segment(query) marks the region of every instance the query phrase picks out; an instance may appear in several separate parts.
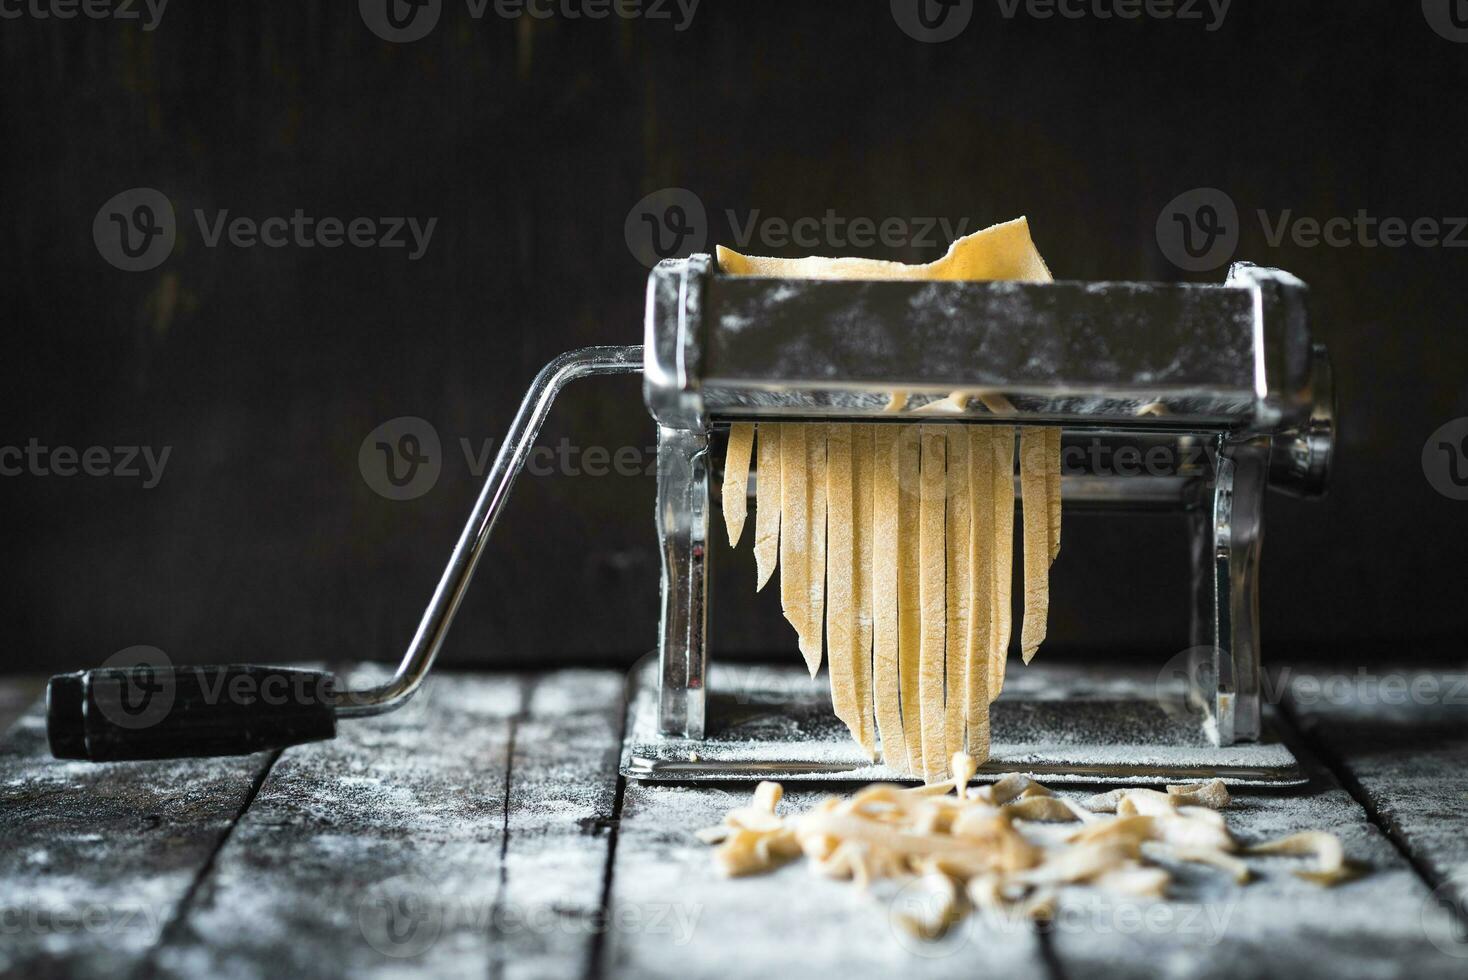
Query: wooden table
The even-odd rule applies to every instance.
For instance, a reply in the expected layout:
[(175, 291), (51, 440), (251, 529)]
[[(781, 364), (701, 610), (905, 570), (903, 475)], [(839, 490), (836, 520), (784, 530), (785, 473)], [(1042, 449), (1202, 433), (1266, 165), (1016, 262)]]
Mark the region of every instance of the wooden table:
[[(1336, 831), (1369, 874), (1328, 892), (1293, 877), (1290, 859), (1250, 859), (1258, 880), (1241, 888), (1206, 869), (1185, 870), (1167, 903), (1110, 905), (1079, 897), (1046, 932), (1003, 921), (972, 920), (941, 943), (925, 945), (893, 930), (890, 913), (903, 894), (867, 894), (794, 865), (762, 879), (722, 880), (692, 831), (717, 822), (749, 789), (658, 787), (624, 783), (616, 774), (624, 678), (615, 672), (570, 670), (538, 674), (438, 674), (425, 694), (398, 713), (343, 725), (337, 740), (236, 759), (100, 765), (51, 761), (34, 679), (0, 682), (0, 847), (0, 976), (280, 978), (302, 976), (678, 977), (903, 976), (1197, 976), (1468, 977), (1468, 673), (1443, 671), (1361, 676), (1291, 675), (1282, 706), (1313, 778), (1309, 790), (1291, 795), (1240, 792), (1228, 815), (1245, 841), (1313, 827)], [(786, 795), (786, 806), (803, 809), (824, 794), (805, 788)]]

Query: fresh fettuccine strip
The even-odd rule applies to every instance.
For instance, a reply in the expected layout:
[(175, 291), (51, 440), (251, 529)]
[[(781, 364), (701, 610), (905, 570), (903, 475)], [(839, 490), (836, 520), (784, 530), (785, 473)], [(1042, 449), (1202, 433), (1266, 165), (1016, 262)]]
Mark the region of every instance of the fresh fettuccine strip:
[(854, 533), (856, 521), (852, 443), (852, 426), (848, 425), (827, 425), (826, 498), (828, 523), (827, 544), (828, 569), (826, 587), (827, 611), (826, 623), (831, 694), (835, 714), (855, 734), (865, 750), (863, 714), (870, 709), (859, 697), (857, 687), (857, 610), (855, 578), (858, 566)]
[(965, 426), (949, 425), (943, 427), (946, 443), (946, 537), (945, 578), (946, 592), (945, 741), (951, 754), (965, 747), (966, 709), (966, 674), (972, 580), (970, 541), (971, 515), (969, 441)]
[(730, 545), (735, 546), (741, 536), (747, 514), (747, 485), (755, 432), (752, 423), (736, 423), (731, 425), (727, 446), (722, 494), (723, 513)]
[(989, 678), (993, 639), (991, 598), (993, 591), (993, 469), (992, 430), (987, 426), (965, 426), (959, 431), (965, 431), (969, 441), (970, 534), (969, 539), (970, 592), (968, 636), (964, 651), (965, 719), (968, 752), (981, 763), (988, 760), (990, 737), (989, 710)]
[(806, 636), (809, 620), (808, 556), (806, 550), (809, 545), (809, 494), (807, 488), (807, 426), (796, 423), (782, 423), (780, 439), (781, 461), (781, 533), (780, 537), (781, 597), (784, 616), (796, 630), (801, 651), (812, 674), (819, 670), (819, 661), (811, 663)]
[(872, 558), (872, 653), (874, 705), (885, 764), (900, 771), (908, 771), (907, 746), (902, 717), (899, 678), (899, 503), (901, 493), (898, 481), (898, 428), (894, 425), (874, 425), (873, 429)]
[(856, 594), (856, 647), (854, 652), (855, 684), (860, 723), (854, 733), (870, 759), (874, 758), (876, 746), (873, 697), (873, 548), (874, 426), (870, 424), (852, 425), (853, 489), (855, 518), (853, 530), (855, 565), (853, 584)]
[(1048, 611), (1048, 579), (1051, 550), (1051, 524), (1046, 456), (1047, 442), (1043, 429), (1027, 426), (1020, 429), (1020, 466), (1023, 524), (1024, 608), (1021, 636), (1022, 659), (1027, 665), (1033, 658), (1045, 636)]
[(941, 427), (924, 427), (921, 432), (921, 458), (919, 510), (919, 553), (920, 663), (919, 676), (923, 766), (924, 777), (930, 782), (938, 780), (945, 772), (950, 756), (945, 738), (947, 719), (944, 696), (946, 611), (945, 558), (946, 439)]
[(756, 485), (756, 518), (754, 551), (757, 573), (756, 591), (762, 591), (776, 568), (779, 548), (782, 491), (780, 435), (782, 426), (776, 423), (768, 423), (757, 426), (758, 460), (758, 473)]
[(817, 673), (822, 659), (824, 633), (827, 525), (826, 504), (827, 425), (806, 425), (806, 429), (808, 514), (806, 546), (807, 624), (801, 638), (800, 647), (813, 678)]
[(920, 430), (917, 426), (904, 427), (898, 432), (897, 455), (899, 498), (898, 525), (898, 607), (900, 678), (903, 724), (907, 744), (908, 774), (921, 774), (925, 772), (923, 764), (923, 729), (919, 683), (921, 659), (922, 620), (921, 615), (919, 538), (919, 484), (921, 453)]
[(1061, 440), (1062, 430), (1057, 426), (1045, 428), (1046, 442), (1046, 472), (1049, 509), (1050, 557), (1052, 563), (1058, 555), (1061, 541), (1061, 471), (1062, 453)]
[(1014, 428), (1007, 426), (994, 426), (991, 439), (992, 461), (993, 546), (993, 587), (991, 595), (991, 616), (993, 639), (991, 648), (989, 694), (991, 701), (998, 698), (1002, 690), (1012, 626), (1012, 582), (1014, 499)]

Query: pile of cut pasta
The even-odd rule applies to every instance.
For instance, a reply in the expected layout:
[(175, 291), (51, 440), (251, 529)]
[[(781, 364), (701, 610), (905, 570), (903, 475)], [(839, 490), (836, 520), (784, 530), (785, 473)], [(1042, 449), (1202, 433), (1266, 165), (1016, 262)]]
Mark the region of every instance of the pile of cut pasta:
[(715, 845), (714, 864), (724, 875), (737, 876), (767, 872), (804, 855), (818, 874), (853, 881), (862, 888), (883, 879), (921, 879), (940, 900), (937, 916), (902, 923), (924, 937), (936, 938), (971, 910), (993, 910), (1040, 920), (1053, 917), (1062, 886), (1085, 886), (1138, 898), (1164, 898), (1172, 877), (1166, 866), (1182, 862), (1208, 865), (1243, 885), (1252, 875), (1239, 854), (1314, 857), (1314, 865), (1294, 872), (1302, 878), (1329, 887), (1356, 875), (1336, 835), (1312, 830), (1249, 846), (1238, 843), (1221, 812), (1231, 800), (1222, 781), (1166, 787), (1166, 792), (1148, 789), (1119, 789), (1076, 802), (1057, 796), (1025, 775), (1008, 774), (989, 786), (968, 788), (978, 762), (963, 752), (951, 759), (952, 780), (907, 789), (885, 784), (870, 785), (845, 800), (831, 796), (803, 815), (781, 816), (776, 811), (783, 792), (779, 783), (760, 782), (749, 805), (730, 811), (721, 825), (699, 832), (700, 839)]
[[(1020, 633), (1021, 657), (1028, 664), (1046, 635), (1049, 569), (1060, 547), (1060, 429), (1002, 424), (1013, 409), (1000, 393), (955, 393), (915, 410), (935, 416), (975, 408), (995, 415), (991, 424), (910, 424), (741, 423), (731, 426), (723, 484), (723, 510), (731, 546), (740, 541), (747, 516), (747, 484), (752, 461), (757, 463), (754, 545), (759, 590), (779, 567), (782, 608), (813, 677), (827, 654), (834, 710), (867, 754), (900, 772), (933, 781), (945, 777), (954, 752), (989, 758), (989, 705), (1001, 692), (1011, 638), (1015, 451), (1018, 444), (1023, 528), (1023, 618)], [(1012, 280), (1047, 281), (1051, 279), (1022, 218), (959, 239), (940, 261), (918, 266), (858, 259), (776, 259), (749, 257), (719, 248), (719, 265), (725, 274), (814, 278)], [(905, 407), (908, 393), (892, 392), (890, 409)]]

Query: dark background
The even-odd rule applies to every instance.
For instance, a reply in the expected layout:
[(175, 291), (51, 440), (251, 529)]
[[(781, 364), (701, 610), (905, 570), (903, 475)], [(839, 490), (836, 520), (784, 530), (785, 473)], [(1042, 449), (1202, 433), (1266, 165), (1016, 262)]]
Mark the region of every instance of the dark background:
[[(1385, 661), (1463, 654), (1465, 504), (1435, 493), (1422, 471), (1422, 445), (1439, 425), (1468, 413), (1468, 251), (1448, 248), (1270, 247), (1253, 213), (1441, 217), (1468, 214), (1468, 46), (1436, 35), (1416, 2), (1235, 2), (1219, 31), (1195, 22), (1003, 18), (988, 0), (956, 41), (920, 44), (898, 28), (885, 2), (702, 2), (687, 31), (666, 20), (471, 17), (453, 0), (428, 38), (388, 44), (366, 29), (354, 3), (225, 4), (173, 0), (155, 31), (116, 21), (0, 20), (0, 283), (7, 352), (0, 445), (173, 447), (161, 484), (145, 490), (137, 477), (2, 477), (6, 671), (91, 666), (130, 644), (158, 645), (177, 661), (397, 658), (477, 489), (457, 440), (499, 439), (538, 366), (571, 346), (639, 342), (645, 272), (624, 241), (623, 220), (645, 194), (672, 185), (693, 189), (711, 214), (710, 242), (733, 243), (725, 215), (944, 216), (977, 227), (1025, 213), (1057, 278), (1220, 279), (1224, 273), (1183, 274), (1160, 254), (1153, 227), (1166, 202), (1196, 186), (1225, 189), (1243, 214), (1238, 257), (1290, 269), (1312, 285), (1318, 334), (1334, 351), (1342, 429), (1333, 493), (1319, 505), (1270, 496), (1263, 575), (1265, 657)], [(443, 659), (463, 664), (626, 663), (655, 644), (657, 576), (650, 477), (524, 477), (491, 543)], [(1181, 519), (1071, 517), (1054, 577), (1052, 655), (1162, 657), (1186, 645), (1186, 557)], [(427, 255), (411, 263), (402, 250), (205, 247), (190, 216), (194, 207), (246, 215), (438, 217)], [(137, 185), (161, 189), (179, 214), (179, 243), (158, 269), (129, 274), (102, 261), (90, 230), (103, 201)], [(374, 494), (358, 467), (358, 448), (374, 426), (405, 414), (429, 419), (444, 440), (443, 476), (426, 496), (400, 503)], [(645, 448), (654, 438), (635, 379), (602, 379), (572, 388), (545, 428), (546, 443)], [(748, 550), (720, 556), (714, 652), (795, 653), (773, 594), (751, 599)], [(942, 253), (942, 241), (925, 248), (855, 250), (875, 257), (924, 262)]]

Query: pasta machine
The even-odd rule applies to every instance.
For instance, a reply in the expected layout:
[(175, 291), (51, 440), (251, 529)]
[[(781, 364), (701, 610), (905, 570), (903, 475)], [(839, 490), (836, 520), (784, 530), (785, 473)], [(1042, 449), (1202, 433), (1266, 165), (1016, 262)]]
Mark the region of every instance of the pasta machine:
[[(1137, 475), (1079, 472), (1067, 462), (1062, 497), (1068, 507), (1183, 507), (1190, 515), (1193, 573), (1192, 659), (1183, 671), (1192, 714), (1182, 720), (1160, 710), (1131, 716), (1097, 753), (1076, 752), (1072, 731), (1055, 750), (1033, 712), (1005, 716), (1006, 697), (995, 704), (995, 766), (1096, 781), (1213, 775), (1285, 783), (1299, 778), (1288, 749), (1263, 737), (1258, 609), (1258, 566), (1265, 487), (1309, 497), (1324, 492), (1334, 441), (1329, 360), (1310, 335), (1305, 285), (1288, 273), (1238, 262), (1221, 285), (1108, 282), (1011, 282), (799, 280), (722, 275), (709, 255), (662, 261), (648, 279), (643, 346), (581, 348), (551, 360), (528, 390), (401, 664), (389, 680), (361, 690), (339, 690), (329, 673), (257, 666), (183, 667), (144, 664), (58, 675), (48, 688), (48, 725), (53, 753), (62, 758), (115, 759), (234, 754), (333, 736), (337, 719), (375, 715), (402, 705), (419, 689), (453, 621), (495, 521), (558, 392), (574, 378), (642, 372), (646, 404), (657, 427), (657, 525), (662, 567), (657, 659), (634, 673), (622, 768), (634, 778), (867, 778), (887, 775), (851, 745), (820, 689), (799, 667), (760, 674), (708, 662), (710, 549), (722, 433), (735, 421), (833, 421), (1060, 426), (1065, 447), (1099, 444), (1161, 450), (1176, 466)], [(1068, 714), (1118, 721), (1114, 703), (1083, 692)], [(734, 693), (724, 719), (710, 716), (722, 669)], [(274, 684), (281, 698), (219, 696), (244, 682), (260, 692)], [(150, 692), (169, 703), (145, 724), (137, 721)], [(1023, 682), (1013, 678), (1005, 692), (1027, 700)], [(955, 391), (969, 400), (932, 410)], [(1046, 698), (1031, 691), (1028, 708), (1043, 707)]]

